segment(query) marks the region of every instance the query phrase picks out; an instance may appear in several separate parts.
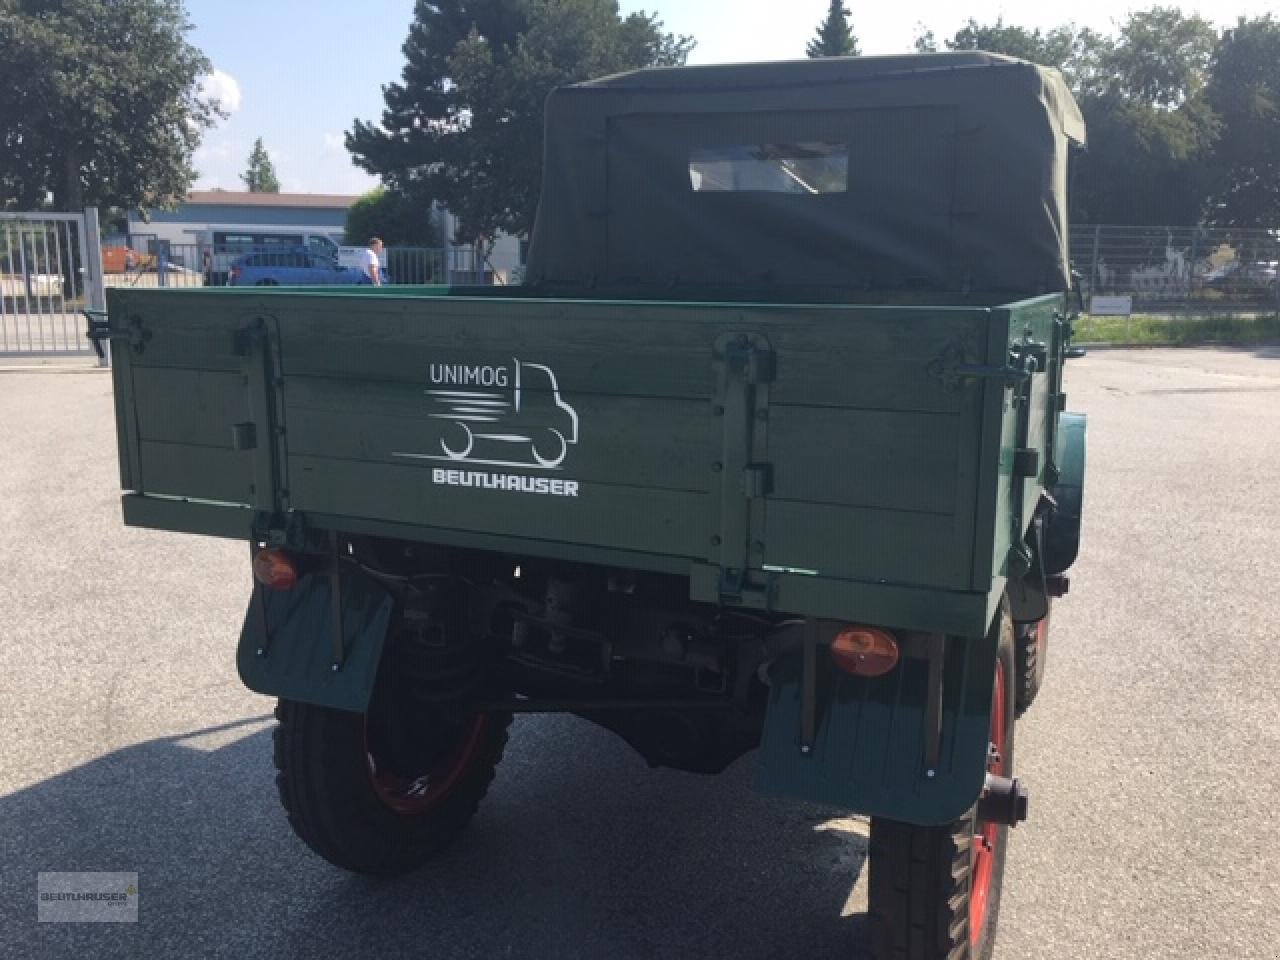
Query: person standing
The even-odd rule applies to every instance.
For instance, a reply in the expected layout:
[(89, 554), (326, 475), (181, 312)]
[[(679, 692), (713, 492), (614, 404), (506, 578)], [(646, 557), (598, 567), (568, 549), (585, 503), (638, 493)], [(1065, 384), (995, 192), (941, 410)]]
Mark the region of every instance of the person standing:
[(377, 236), (370, 238), (365, 254), (365, 271), (374, 285), (382, 285), (382, 278), (380, 258), (384, 246), (382, 240)]

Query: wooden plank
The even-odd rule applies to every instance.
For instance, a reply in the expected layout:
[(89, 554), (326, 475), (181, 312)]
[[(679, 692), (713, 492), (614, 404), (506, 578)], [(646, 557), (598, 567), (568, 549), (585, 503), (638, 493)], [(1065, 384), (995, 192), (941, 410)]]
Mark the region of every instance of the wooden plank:
[(239, 374), (230, 372), (158, 367), (135, 367), (133, 381), (141, 440), (230, 448), (232, 444), (232, 425), (249, 419), (246, 389)]
[[(771, 406), (769, 456), (774, 478), (771, 499), (780, 499), (945, 514), (954, 513), (958, 498), (958, 464), (962, 455), (971, 460), (976, 453), (968, 427), (954, 415), (787, 406)], [(971, 498), (971, 489), (962, 492)]]
[(930, 366), (946, 343), (980, 332), (988, 311), (822, 305), (798, 307), (747, 305), (729, 309), (714, 305), (575, 303), (516, 300), (500, 303), (470, 303), (458, 298), (367, 302), (354, 317), (352, 304), (311, 299), (278, 303), (285, 375), (407, 381), (427, 385), (432, 364), (510, 366), (516, 360), (553, 367), (563, 393), (708, 398), (714, 393), (713, 344), (725, 332), (757, 332), (769, 338), (778, 356), (777, 378), (772, 388), (776, 402), (907, 410), (956, 412), (960, 398), (946, 389)]
[(234, 333), (262, 313), (258, 299), (237, 301), (207, 296), (198, 291), (137, 290), (112, 290), (111, 308), (113, 326), (124, 329), (136, 316), (149, 336), (131, 359), (135, 367), (174, 367), (205, 370), (239, 371), (240, 360), (234, 353)]
[(822, 577), (921, 585), (953, 590), (967, 589), (970, 577), (970, 543), (955, 539), (951, 516), (772, 500), (768, 502), (763, 564), (776, 567), (815, 571)]
[(224, 448), (145, 441), (140, 442), (142, 492), (242, 504), (250, 504), (252, 496), (252, 454)]
[[(575, 480), (666, 489), (706, 491), (714, 480), (712, 465), (717, 457), (718, 424), (708, 403), (681, 398), (627, 397), (576, 394), (571, 398), (578, 425), (577, 441), (566, 451), (565, 470)], [(289, 450), (295, 454), (405, 465), (404, 453), (442, 458), (437, 465), (458, 469), (466, 464), (445, 462), (441, 441), (449, 438), (457, 424), (443, 417), (449, 408), (416, 383), (291, 376), (284, 391)], [(489, 459), (530, 459), (528, 446), (479, 440), (472, 456)], [(510, 430), (510, 424), (484, 424), (489, 432)]]
[[(368, 463), (290, 454), (289, 461), (292, 506), (296, 509), (516, 537), (607, 546), (614, 549), (693, 557), (705, 552), (708, 535), (706, 494), (576, 482), (572, 495), (562, 486), (562, 496), (437, 482), (452, 468), (432, 463), (423, 466)], [(476, 467), (454, 471), (453, 480), (477, 483), (476, 475), (531, 478), (566, 483), (565, 478), (556, 476), (531, 477), (534, 471), (508, 471), (497, 468)]]

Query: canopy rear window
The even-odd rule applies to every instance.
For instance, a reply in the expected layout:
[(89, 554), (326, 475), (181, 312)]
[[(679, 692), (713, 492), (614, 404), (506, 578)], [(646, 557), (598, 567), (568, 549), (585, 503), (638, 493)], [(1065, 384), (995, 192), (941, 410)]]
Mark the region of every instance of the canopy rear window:
[(847, 144), (809, 141), (798, 143), (773, 143), (697, 148), (691, 150), (688, 168), (692, 189), (696, 192), (769, 192), (803, 194), (841, 193), (848, 189), (849, 150)]

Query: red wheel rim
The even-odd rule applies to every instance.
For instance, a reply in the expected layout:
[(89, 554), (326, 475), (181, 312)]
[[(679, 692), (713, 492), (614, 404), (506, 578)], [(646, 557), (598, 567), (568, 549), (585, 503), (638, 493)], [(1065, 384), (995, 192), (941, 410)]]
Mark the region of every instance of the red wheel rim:
[(417, 815), (427, 812), (446, 798), (456, 787), (479, 749), (487, 723), (486, 714), (477, 714), (466, 725), (457, 739), (430, 770), (414, 778), (406, 778), (386, 769), (379, 769), (376, 758), (369, 747), (367, 725), (365, 729), (365, 748), (368, 770), (375, 793), (383, 804), (398, 813), (405, 815)]
[[(988, 914), (990, 891), (1002, 830), (996, 822), (978, 822), (976, 826), (971, 853), (971, 882), (969, 904), (969, 926), (971, 947), (976, 947), (982, 941)], [(1006, 697), (1003, 661), (997, 658), (996, 663), (989, 737), (992, 750), (987, 763), (988, 772), (1003, 776), (1006, 765)]]

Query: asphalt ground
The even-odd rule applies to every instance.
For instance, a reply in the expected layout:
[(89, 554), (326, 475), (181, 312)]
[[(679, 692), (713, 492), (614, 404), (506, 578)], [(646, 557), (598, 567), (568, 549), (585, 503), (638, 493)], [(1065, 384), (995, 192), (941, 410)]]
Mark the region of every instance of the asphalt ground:
[[(0, 372), (0, 731), (0, 957), (453, 958), (850, 958), (865, 952), (865, 822), (830, 810), (762, 798), (751, 792), (752, 755), (716, 779), (648, 769), (619, 739), (573, 718), (521, 718), (491, 793), (470, 828), (441, 860), (407, 879), (373, 882), (333, 870), (294, 841), (275, 798), (269, 750), (271, 704), (238, 685), (232, 657), (249, 583), (243, 544), (123, 528), (120, 524), (109, 376), (78, 366), (75, 374)], [(998, 958), (1276, 958), (1280, 941), (1280, 666), (1280, 349), (1099, 351), (1069, 366), (1070, 406), (1091, 415), (1084, 546), (1069, 595), (1055, 607), (1047, 686), (1017, 732), (1017, 766), (1032, 788), (1032, 819), (1012, 836)], [(37, 924), (36, 871), (138, 871), (141, 918), (138, 924)]]

